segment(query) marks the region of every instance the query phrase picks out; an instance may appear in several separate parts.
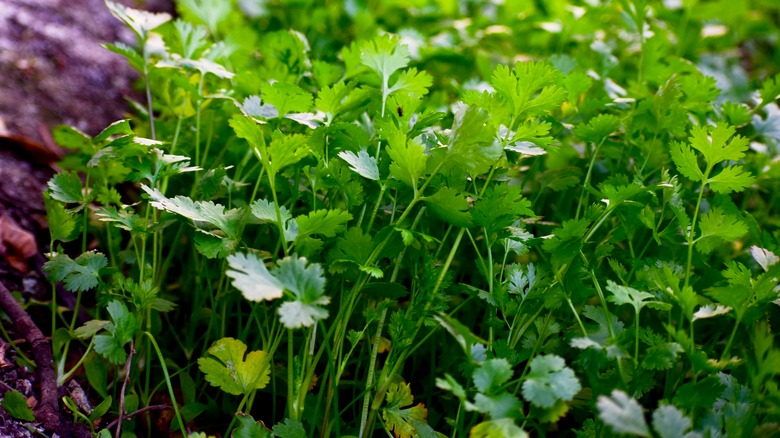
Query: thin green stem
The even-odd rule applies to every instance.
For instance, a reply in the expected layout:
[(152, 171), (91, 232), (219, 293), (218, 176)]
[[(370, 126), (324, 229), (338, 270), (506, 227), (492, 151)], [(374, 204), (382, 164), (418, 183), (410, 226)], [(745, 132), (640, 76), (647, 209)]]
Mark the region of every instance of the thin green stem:
[(182, 434), (186, 434), (186, 427), (179, 409), (175, 394), (172, 387), (171, 380), (165, 361), (164, 357), (153, 335), (147, 331), (142, 332), (150, 339), (151, 343), (155, 350), (162, 369), (171, 402)]

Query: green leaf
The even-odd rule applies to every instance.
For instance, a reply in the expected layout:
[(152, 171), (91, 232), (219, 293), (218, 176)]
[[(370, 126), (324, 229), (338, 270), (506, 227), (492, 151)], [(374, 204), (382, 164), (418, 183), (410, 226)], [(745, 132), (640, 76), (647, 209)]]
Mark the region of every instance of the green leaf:
[(232, 9), (231, 3), (218, 0), (180, 0), (178, 4), (179, 8), (179, 12), (183, 14), (189, 20), (197, 19), (207, 25), (209, 31), (214, 35), (217, 31), (217, 26), (223, 22), (228, 16)]
[(581, 219), (564, 221), (561, 227), (554, 230), (551, 238), (544, 240), (542, 247), (545, 251), (551, 253), (551, 259), (552, 265), (556, 268), (568, 263), (578, 254), (582, 245), (582, 241), (590, 224), (589, 220), (583, 218)]
[(130, 231), (135, 234), (142, 234), (147, 232), (146, 221), (136, 214), (130, 211), (123, 209), (118, 209), (114, 206), (100, 207), (95, 213), (95, 216), (99, 218), (100, 221), (114, 223), (118, 228)]
[(411, 187), (416, 188), (418, 179), (425, 174), (425, 170), (428, 157), (425, 153), (425, 147), (414, 141), (407, 141), (406, 136), (399, 132), (400, 136), (393, 140), (389, 140), (389, 145), (386, 150), (388, 155), (392, 161), (389, 167), (390, 173), (393, 177), (403, 182)]
[(682, 412), (674, 406), (668, 405), (657, 407), (652, 416), (652, 423), (655, 430), (661, 438), (685, 438), (689, 436), (685, 433), (692, 427), (692, 422), (688, 417), (684, 416)]
[(262, 421), (255, 421), (252, 416), (241, 412), (236, 412), (236, 416), (238, 420), (238, 427), (231, 433), (231, 438), (269, 438), (273, 436), (273, 432), (264, 425)]
[(236, 134), (236, 136), (247, 141), (251, 147), (262, 153), (264, 153), (266, 146), (263, 130), (253, 118), (247, 116), (235, 115), (230, 119), (229, 124)]
[(490, 393), (495, 392), (512, 377), (513, 373), (511, 364), (504, 358), (486, 360), (483, 365), (475, 370), (473, 374), (473, 381), (476, 388), (483, 393)]
[(580, 382), (570, 368), (565, 366), (564, 358), (554, 355), (536, 356), (530, 363), (531, 370), (522, 386), (524, 398), (536, 406), (543, 408), (551, 408), (558, 400), (571, 401), (581, 388)]
[(724, 194), (735, 192), (740, 192), (754, 183), (755, 179), (750, 172), (745, 171), (741, 166), (730, 166), (725, 168), (717, 175), (708, 179), (708, 185), (715, 193)]
[(511, 418), (515, 418), (519, 417), (520, 412), (522, 405), (519, 399), (513, 395), (507, 392), (503, 392), (492, 396), (480, 393), (474, 397), (474, 403), (466, 402), (466, 406), (467, 410), (476, 411), (486, 414), (492, 419)]
[(695, 153), (691, 147), (681, 142), (673, 142), (671, 148), (671, 156), (679, 172), (690, 180), (697, 182), (703, 181), (704, 175), (699, 167), (697, 158)]
[(469, 438), (504, 438), (508, 437), (521, 438), (527, 438), (529, 434), (516, 425), (513, 419), (509, 418), (503, 418), (489, 421), (484, 421), (474, 426), (469, 433)]
[(522, 196), (522, 188), (518, 186), (510, 186), (506, 184), (500, 184), (489, 187), (483, 196), (478, 200), (470, 211), (475, 223), (485, 228), (487, 234), (493, 240), (506, 237), (510, 234), (507, 228), (511, 226), (521, 216), (535, 216), (531, 208), (531, 202)]
[(267, 269), (261, 259), (252, 253), (247, 254), (237, 253), (227, 257), (228, 264), (230, 268), (225, 274), (233, 279), (233, 286), (240, 291), (247, 300), (256, 302), (264, 300), (269, 301), (282, 297), (283, 293), (283, 286)]
[(376, 159), (368, 154), (368, 152), (364, 149), (362, 149), (356, 154), (350, 151), (342, 151), (337, 155), (350, 165), (350, 169), (367, 179), (378, 181), (380, 178), (379, 170)]
[(83, 326), (75, 329), (73, 333), (74, 336), (80, 339), (88, 339), (92, 337), (99, 332), (104, 329), (112, 323), (110, 321), (100, 320), (91, 320), (86, 322)]
[(273, 273), (280, 284), (294, 295), (295, 300), (283, 303), (278, 310), (281, 321), (286, 328), (310, 327), (318, 320), (328, 318), (328, 310), (324, 308), (330, 301), (330, 297), (324, 295), (325, 280), (321, 266), (315, 263), (307, 265), (307, 260), (303, 257), (288, 256), (279, 261)]
[(75, 259), (72, 259), (65, 254), (55, 253), (48, 262), (44, 264), (43, 268), (50, 276), (55, 281), (64, 281), (66, 289), (72, 292), (89, 290), (97, 286), (99, 281), (100, 274), (100, 270), (107, 266), (107, 260), (104, 255), (95, 251), (91, 251), (82, 254)]
[(689, 382), (681, 385), (672, 400), (674, 404), (681, 406), (686, 406), (690, 409), (710, 409), (715, 402), (724, 392), (724, 383), (716, 376), (708, 376), (696, 382)]
[(780, 74), (778, 74), (773, 77), (768, 78), (763, 82), (759, 94), (761, 98), (761, 104), (765, 105), (775, 101), (780, 95)]
[[(100, 46), (125, 58), (130, 66), (139, 72), (143, 72), (144, 60), (143, 58), (136, 49), (122, 42), (116, 42), (114, 43), (105, 43)], [(56, 142), (60, 144), (62, 143)]]
[(53, 201), (50, 196), (44, 195), (44, 200), (51, 239), (53, 241), (68, 242), (75, 239), (78, 235), (76, 231), (77, 224), (74, 217), (61, 203)]
[(386, 423), (388, 429), (392, 430), (397, 438), (410, 438), (417, 435), (417, 430), (423, 425), (427, 426), (426, 420), (427, 416), (427, 411), (424, 405), (420, 403), (411, 407), (406, 407), (413, 404), (413, 398), (409, 384), (399, 383), (391, 383), (387, 391), (386, 398), (386, 405), (382, 412), (382, 416)]
[(411, 68), (400, 73), (392, 86), (389, 86), (388, 95), (391, 95), (397, 92), (404, 91), (404, 92), (421, 96), (427, 94), (429, 88), (432, 84), (432, 77), (427, 72), (423, 71), (418, 72), (416, 68)]
[(471, 225), (471, 218), (468, 211), (469, 205), (467, 199), (456, 190), (450, 187), (444, 187), (433, 195), (422, 198), (429, 204), (430, 210), (436, 215), (442, 219), (457, 226), (463, 227), (467, 227)]
[(154, 189), (142, 184), (141, 187), (150, 197), (150, 205), (155, 208), (179, 215), (192, 220), (198, 231), (209, 232), (208, 227), (203, 228), (204, 223), (213, 227), (232, 237), (237, 237), (242, 211), (238, 209), (233, 209), (225, 211), (225, 207), (219, 204), (216, 204), (211, 201), (193, 201), (190, 197), (178, 196), (174, 198), (166, 198), (159, 190)]
[(302, 423), (299, 421), (287, 418), (282, 422), (274, 425), (273, 430), (273, 435), (280, 438), (306, 438), (306, 433)]
[(733, 216), (725, 213), (718, 207), (711, 207), (709, 211), (702, 216), (700, 223), (700, 235), (695, 242), (697, 250), (704, 254), (711, 252), (718, 245), (724, 241), (733, 241), (738, 239), (745, 235), (748, 231), (747, 227), (744, 222)]
[(560, 74), (553, 66), (546, 62), (530, 62), (517, 62), (511, 72), (507, 66), (498, 65), (494, 71), (490, 82), (496, 90), (496, 94), (508, 104), (515, 119), (522, 115), (534, 116), (553, 109), (566, 99), (566, 90), (553, 84), (559, 79)]
[(361, 62), (375, 72), (381, 79), (385, 89), (387, 88), (390, 76), (396, 71), (406, 67), (410, 60), (407, 46), (399, 43), (399, 39), (395, 37), (385, 36), (380, 36), (368, 41), (361, 46)]
[(58, 125), (52, 130), (53, 139), (55, 143), (65, 148), (86, 153), (93, 153), (94, 149), (91, 138), (86, 134), (76, 128), (65, 125)]
[(457, 166), (463, 168), (473, 176), (485, 173), (494, 165), (503, 154), (502, 145), (495, 140), (496, 131), (491, 123), (491, 119), (488, 113), (474, 106), (463, 106), (455, 112), (453, 124), (449, 139), (447, 158), (452, 166), (453, 160)]
[(213, 386), (217, 387), (230, 394), (237, 395), (247, 394), (256, 389), (263, 389), (270, 381), (270, 359), (264, 351), (258, 350), (246, 354), (247, 346), (239, 340), (227, 337), (214, 342), (207, 351), (208, 355), (198, 359), (199, 368), (205, 375), (205, 379)]
[(630, 287), (619, 285), (608, 279), (607, 284), (607, 288), (612, 294), (608, 299), (618, 305), (629, 304), (638, 312), (647, 304), (647, 300), (651, 300), (655, 298), (653, 295), (647, 292), (642, 292)]
[(340, 81), (329, 87), (322, 88), (317, 95), (315, 106), (318, 110), (330, 115), (332, 120), (337, 115), (342, 108), (353, 87), (347, 85), (344, 81)]
[(635, 399), (629, 398), (625, 392), (618, 390), (613, 390), (610, 396), (598, 396), (597, 406), (599, 411), (599, 416), (606, 424), (610, 426), (615, 433), (635, 435), (645, 437), (649, 437), (650, 433), (644, 417), (642, 408)]
[(277, 109), (279, 118), (291, 113), (300, 113), (307, 112), (313, 107), (313, 98), (311, 93), (307, 92), (297, 85), (291, 83), (278, 81), (273, 83), (265, 82), (260, 88), (262, 99), (267, 104), (273, 105)]
[(106, 307), (113, 323), (104, 326), (110, 335), (103, 334), (95, 336), (94, 340), (95, 350), (110, 362), (114, 364), (122, 364), (127, 360), (127, 355), (124, 346), (132, 340), (136, 333), (139, 327), (136, 317), (127, 308), (125, 304), (117, 300), (110, 301)]
[(272, 139), (268, 147), (268, 152), (271, 157), (266, 157), (270, 163), (272, 168), (268, 171), (276, 174), (282, 169), (298, 162), (309, 154), (307, 146), (308, 137), (298, 134), (286, 135), (276, 130), (272, 136)]
[[(694, 126), (691, 131), (691, 136), (689, 140), (693, 148), (701, 152), (710, 166), (714, 165), (723, 161), (735, 161), (744, 157), (744, 152), (748, 149), (749, 143), (748, 139), (738, 135), (734, 137), (735, 128), (724, 124), (720, 124), (715, 127)], [(734, 136), (730, 142), (727, 141)]]
[(609, 114), (601, 114), (589, 120), (587, 124), (582, 124), (577, 126), (574, 131), (574, 134), (586, 141), (597, 143), (608, 137), (620, 127), (620, 119), (616, 116)]
[(75, 172), (65, 171), (54, 176), (48, 183), (51, 197), (54, 199), (64, 203), (82, 203), (84, 199), (82, 192), (83, 188), (81, 179)]
[(641, 365), (643, 368), (653, 370), (666, 370), (672, 368), (677, 365), (677, 359), (679, 354), (683, 352), (683, 348), (676, 342), (665, 342), (653, 346), (648, 349), (643, 360), (642, 359)]
[(32, 410), (27, 403), (27, 399), (23, 394), (16, 390), (6, 391), (3, 396), (2, 401), (2, 406), (10, 416), (16, 419), (28, 422), (32, 422), (36, 421), (34, 414)]
[(330, 210), (320, 209), (295, 218), (298, 225), (298, 234), (297, 239), (315, 234), (319, 234), (328, 238), (332, 238), (346, 230), (347, 223), (352, 219), (352, 215), (345, 211), (338, 209)]

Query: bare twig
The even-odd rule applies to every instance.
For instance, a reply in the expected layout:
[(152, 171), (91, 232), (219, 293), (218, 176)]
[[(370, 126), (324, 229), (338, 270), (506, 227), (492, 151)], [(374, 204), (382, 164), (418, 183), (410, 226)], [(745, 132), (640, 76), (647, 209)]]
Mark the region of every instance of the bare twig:
[(132, 360), (134, 353), (135, 353), (133, 341), (131, 339), (130, 346), (130, 352), (127, 359), (125, 367), (125, 376), (122, 388), (120, 393), (119, 412), (118, 425), (115, 434), (115, 438), (120, 438), (121, 434), (121, 427), (124, 415), (125, 407), (124, 405), (126, 389), (129, 379)]
[(57, 388), (53, 356), (50, 344), (40, 330), (6, 287), (0, 281), (0, 307), (10, 318), (14, 323), (18, 332), (30, 343), (33, 357), (37, 365), (36, 370), (40, 385), (41, 404), (36, 411), (36, 418), (48, 431), (59, 431), (60, 426), (59, 407), (57, 395)]
[[(165, 410), (172, 409), (172, 406), (168, 405), (151, 405), (139, 409), (131, 413), (127, 414), (123, 416), (122, 421), (128, 420), (133, 417), (150, 411), (157, 410)], [(121, 424), (119, 418), (109, 423), (106, 427), (107, 430), (117, 426), (117, 424)]]

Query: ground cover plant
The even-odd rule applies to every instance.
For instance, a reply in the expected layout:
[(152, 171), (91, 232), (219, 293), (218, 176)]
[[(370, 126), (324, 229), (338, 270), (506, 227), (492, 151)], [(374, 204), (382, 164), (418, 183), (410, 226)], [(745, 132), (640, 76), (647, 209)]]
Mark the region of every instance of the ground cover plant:
[[(780, 432), (778, 319), (780, 263), (776, 222), (780, 83), (777, 43), (780, 6), (770, 2), (521, 2), (390, 1), (384, 2), (278, 2), (180, 0), (178, 18), (105, 4), (137, 36), (137, 45), (105, 44), (139, 71), (146, 98), (131, 119), (117, 121), (94, 138), (65, 125), (54, 130), (54, 140), (71, 151), (44, 195), (52, 234), (47, 274), (76, 296), (76, 310), (51, 306), (51, 332), (58, 382), (79, 381), (89, 391), (84, 399), (62, 398), (74, 418), (101, 436), (148, 436), (169, 432), (192, 436), (474, 436), (769, 436)], [(31, 415), (7, 396), (2, 406)]]

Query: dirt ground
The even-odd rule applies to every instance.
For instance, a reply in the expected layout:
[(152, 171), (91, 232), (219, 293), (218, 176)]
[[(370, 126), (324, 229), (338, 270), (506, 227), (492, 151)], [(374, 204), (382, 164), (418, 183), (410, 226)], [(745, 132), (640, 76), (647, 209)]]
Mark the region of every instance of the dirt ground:
[[(133, 34), (111, 16), (101, 0), (0, 0), (0, 287), (0, 294), (6, 289), (20, 298), (20, 315), (2, 303), (1, 319), (8, 336), (0, 341), (0, 395), (14, 388), (27, 397), (39, 421), (28, 423), (12, 419), (0, 407), (0, 437), (52, 436), (91, 436), (85, 426), (71, 426), (73, 415), (58, 403), (65, 389), (55, 390), (40, 381), (47, 379), (39, 371), (21, 366), (12, 344), (28, 356), (34, 355), (35, 340), (25, 325), (27, 314), (44, 335), (37, 342), (48, 341), (50, 322), (47, 307), (33, 302), (47, 303), (51, 298), (51, 287), (41, 270), (49, 239), (41, 194), (55, 171), (59, 152), (51, 139), (50, 131), (56, 125), (69, 124), (93, 136), (111, 122), (122, 118), (128, 111), (127, 96), (140, 100), (142, 96), (133, 89), (138, 76), (120, 57), (100, 47), (101, 43), (118, 41), (133, 43)], [(172, 12), (171, 2), (164, 0), (147, 1), (140, 5), (130, 0), (122, 3), (147, 10)], [(59, 424), (56, 430), (41, 419), (47, 399), (56, 406)], [(62, 303), (73, 302), (66, 296)]]

